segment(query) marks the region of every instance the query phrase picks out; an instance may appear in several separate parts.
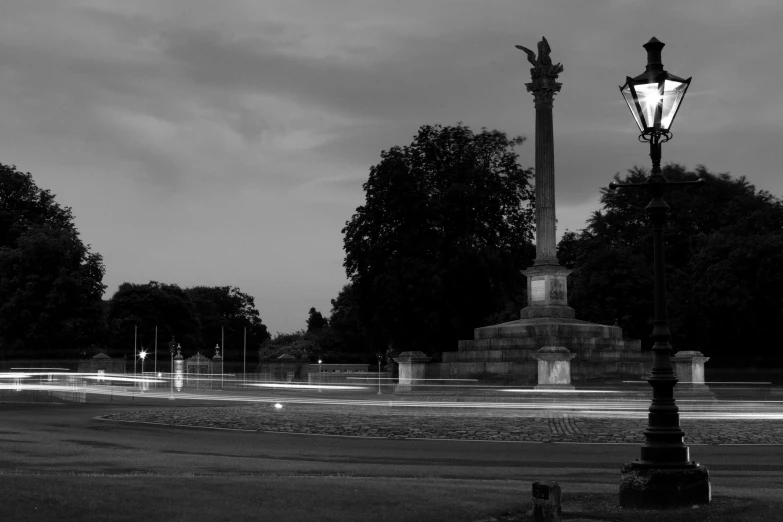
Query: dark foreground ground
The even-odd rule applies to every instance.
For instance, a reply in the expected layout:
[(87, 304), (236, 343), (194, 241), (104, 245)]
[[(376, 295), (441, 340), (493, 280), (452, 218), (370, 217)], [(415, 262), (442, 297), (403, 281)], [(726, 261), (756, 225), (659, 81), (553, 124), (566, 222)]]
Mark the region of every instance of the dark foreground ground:
[[(783, 509), (783, 446), (769, 443), (692, 445), (692, 457), (711, 469), (714, 503), (708, 507), (663, 513), (623, 510), (616, 506), (620, 464), (638, 457), (638, 444), (554, 443), (558, 428), (546, 411), (527, 416), (506, 412), (514, 422), (502, 424), (502, 410), (463, 412), (433, 408), (361, 410), (350, 406), (287, 404), (281, 412), (269, 404), (221, 406), (211, 402), (143, 399), (128, 403), (100, 404), (0, 404), (0, 520), (493, 520), (525, 520), (533, 480), (558, 480), (563, 488), (564, 520), (779, 520)], [(381, 421), (410, 430), (424, 430), (429, 424), (467, 435), (462, 440), (380, 436), (380, 432), (360, 431), (353, 436), (327, 436), (296, 433), (295, 428), (319, 418), (343, 426)], [(506, 425), (522, 431), (547, 427), (551, 442), (469, 441), (467, 426)], [(183, 424), (228, 418), (235, 426), (187, 427)], [(156, 424), (104, 420), (110, 418), (129, 420), (145, 415), (157, 415)], [(260, 432), (250, 424), (266, 422), (288, 428)], [(769, 421), (761, 430), (777, 426), (780, 421)], [(723, 421), (727, 430), (738, 421)]]

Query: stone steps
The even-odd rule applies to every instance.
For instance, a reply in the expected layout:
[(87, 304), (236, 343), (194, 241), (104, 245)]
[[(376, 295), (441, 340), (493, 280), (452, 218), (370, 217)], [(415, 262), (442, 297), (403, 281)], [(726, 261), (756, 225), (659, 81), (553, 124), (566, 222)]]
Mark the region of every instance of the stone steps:
[(614, 349), (628, 351), (641, 351), (641, 341), (629, 339), (620, 339), (553, 336), (539, 337), (493, 338), (470, 340), (460, 340), (457, 344), (458, 351), (464, 351), (526, 349), (537, 350), (544, 346), (565, 346), (571, 351), (580, 351), (586, 349)]

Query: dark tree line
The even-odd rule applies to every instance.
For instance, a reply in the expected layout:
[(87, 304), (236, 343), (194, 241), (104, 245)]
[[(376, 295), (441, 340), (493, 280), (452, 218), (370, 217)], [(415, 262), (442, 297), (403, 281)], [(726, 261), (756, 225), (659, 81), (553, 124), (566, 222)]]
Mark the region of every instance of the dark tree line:
[(167, 344), (173, 336), (191, 356), (196, 350), (207, 356), (215, 355), (215, 345), (221, 345), (221, 355), (227, 350), (234, 354), (242, 353), (246, 343), (248, 353), (254, 354), (259, 346), (269, 338), (267, 327), (263, 324), (255, 307), (253, 297), (231, 286), (213, 287), (200, 286), (183, 289), (174, 284), (164, 284), (153, 281), (147, 284), (123, 283), (108, 302), (107, 320), (109, 328), (109, 346), (110, 354), (132, 355), (134, 347), (134, 334), (139, 347), (151, 348), (157, 326), (158, 350), (168, 350)]
[[(103, 350), (113, 356), (132, 355), (135, 327), (140, 347), (151, 348), (157, 326), (160, 351), (174, 334), (183, 347), (211, 355), (225, 331), (225, 350), (242, 350), (246, 330), (248, 351), (268, 360), (284, 353), (332, 362), (375, 362), (375, 354), (419, 350), (432, 355), (455, 350), (457, 339), (471, 339), (475, 327), (516, 319), (526, 303), (525, 278), (519, 272), (533, 263), (534, 191), (530, 183), (531, 171), (520, 168), (514, 148), (525, 141), (494, 130), (475, 134), (461, 123), (454, 127), (422, 126), (411, 145), (384, 150), (364, 186), (366, 199), (343, 229), (346, 273), (350, 281), (333, 300), (329, 318), (311, 307), (302, 331), (271, 337), (259, 316), (252, 297), (231, 286), (186, 288), (153, 281), (146, 284), (124, 283), (110, 299), (103, 301), (103, 258), (81, 242), (70, 208), (59, 207), (50, 191), (37, 188), (30, 175), (0, 164), (0, 358), (73, 358)], [(745, 178), (669, 165), (663, 172), (672, 181), (706, 178), (705, 187), (668, 193), (665, 198), (671, 208), (666, 235), (666, 271), (674, 350), (700, 350), (714, 359), (777, 355), (777, 325), (783, 323), (783, 201), (764, 191), (757, 191)], [(569, 301), (581, 319), (622, 326), (627, 337), (638, 338), (649, 348), (653, 309), (652, 236), (644, 211), (650, 197), (639, 191), (612, 191), (601, 189), (602, 209), (590, 216), (583, 231), (564, 233), (558, 249), (559, 261), (574, 271), (569, 280)], [(618, 182), (644, 182), (648, 173), (636, 167)]]
[(65, 359), (89, 356), (102, 351), (114, 356), (133, 355), (134, 335), (138, 331), (137, 344), (139, 348), (152, 348), (157, 325), (159, 344), (166, 344), (174, 334), (184, 346), (211, 354), (225, 331), (225, 349), (242, 350), (246, 338), (250, 353), (270, 337), (256, 310), (253, 298), (234, 287), (197, 287), (181, 289), (178, 285), (153, 282), (146, 284), (124, 283), (108, 301), (102, 299), (106, 287), (102, 282), (105, 270), (101, 256), (82, 243), (70, 208), (60, 206), (51, 192), (38, 188), (30, 174), (17, 171), (15, 166), (0, 165), (0, 359)]
[(51, 192), (37, 187), (30, 174), (17, 171), (15, 166), (0, 165), (0, 358), (36, 357), (41, 358), (61, 356), (66, 353), (73, 357), (86, 345), (93, 343), (105, 333), (101, 297), (106, 287), (102, 282), (105, 270), (101, 255), (90, 251), (90, 247), (82, 243), (70, 208), (58, 205)]
[[(670, 207), (665, 249), (668, 304), (674, 350), (698, 350), (712, 357), (767, 356), (777, 354), (780, 343), (776, 330), (783, 318), (783, 201), (764, 191), (758, 191), (744, 177), (734, 178), (727, 174), (712, 174), (702, 166), (691, 172), (678, 164), (664, 167), (664, 175), (672, 181), (706, 178), (707, 184), (699, 188), (669, 192), (664, 197)], [(608, 324), (617, 320), (629, 337), (642, 339), (644, 347), (650, 348), (653, 310), (653, 269), (652, 232), (643, 211), (650, 198), (642, 191), (612, 191), (602, 188), (602, 209), (590, 217), (584, 231), (565, 233), (558, 247), (560, 263), (574, 269), (569, 281), (569, 300), (580, 318)], [(637, 167), (621, 180), (616, 174), (615, 181), (642, 183), (648, 174)]]

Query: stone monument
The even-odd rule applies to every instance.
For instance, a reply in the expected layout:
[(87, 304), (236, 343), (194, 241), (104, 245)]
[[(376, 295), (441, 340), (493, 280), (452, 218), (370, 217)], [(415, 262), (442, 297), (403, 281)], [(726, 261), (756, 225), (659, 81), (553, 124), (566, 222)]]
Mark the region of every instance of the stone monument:
[(535, 389), (540, 390), (575, 390), (571, 382), (570, 362), (576, 355), (564, 347), (553, 347), (547, 346), (540, 349), (533, 357), (538, 360), (538, 383)]
[(573, 381), (618, 381), (624, 378), (638, 379), (649, 374), (652, 366), (652, 353), (641, 351), (641, 341), (624, 339), (620, 327), (592, 323), (576, 319), (574, 309), (568, 306), (567, 277), (572, 271), (559, 265), (556, 255), (554, 152), (552, 107), (554, 95), (560, 91), (562, 84), (555, 81), (564, 68), (561, 64), (552, 65), (548, 41), (544, 38), (538, 44), (538, 56), (532, 51), (521, 46), (515, 46), (524, 51), (534, 67), (530, 69), (532, 81), (526, 84), (527, 90), (533, 94), (536, 108), (535, 151), (536, 255), (533, 266), (522, 272), (527, 278), (528, 305), (521, 310), (519, 320), (474, 329), (474, 340), (458, 341), (458, 352), (443, 352), (443, 361), (437, 369), (432, 365), (431, 375), (443, 378), (467, 378), (496, 379), (524, 384), (535, 384), (537, 375), (536, 352), (543, 347), (564, 347), (576, 355), (571, 365)]
[(415, 386), (420, 386), (424, 384), (426, 363), (430, 361), (430, 358), (420, 351), (407, 351), (401, 353), (394, 361), (399, 364), (399, 374), (398, 383), (395, 387), (395, 392), (408, 392), (413, 391)]
[(671, 357), (671, 362), (673, 366), (673, 370), (679, 381), (674, 388), (674, 393), (675, 399), (703, 399), (716, 400), (715, 394), (709, 388), (705, 382), (704, 371), (704, 365), (710, 358), (705, 356), (699, 351), (680, 351), (676, 355)]

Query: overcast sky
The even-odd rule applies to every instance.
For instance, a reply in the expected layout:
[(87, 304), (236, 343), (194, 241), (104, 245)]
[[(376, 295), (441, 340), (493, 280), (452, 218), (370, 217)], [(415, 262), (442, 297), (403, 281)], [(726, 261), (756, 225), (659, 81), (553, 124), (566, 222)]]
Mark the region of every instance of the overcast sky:
[(72, 207), (83, 240), (104, 257), (108, 299), (123, 282), (145, 283), (154, 280), (181, 285), (233, 285), (252, 295), (269, 331), (289, 332), (302, 328), (311, 305), (328, 315), (331, 301), (345, 283), (341, 229), (364, 199), (362, 184), (384, 148), (410, 144), (420, 125), (465, 123), (477, 132), (482, 126), (529, 138), (518, 150), (522, 167), (533, 167), (535, 115), (532, 95), (525, 91), (530, 65), (516, 43), (532, 49), (546, 35), (554, 62), (563, 63), (562, 90), (554, 104), (558, 232), (580, 229), (598, 205), (599, 188), (635, 165), (649, 166), (648, 145), (637, 142), (638, 132), (617, 86), (643, 72), (647, 56), (642, 46), (653, 36), (667, 44), (661, 57), (667, 71), (693, 80), (673, 127), (674, 139), (663, 146), (663, 161), (745, 176), (757, 187), (783, 196), (779, 155), (783, 128), (783, 3), (779, 0), (501, 0), (210, 0), (135, 1), (3, 0), (0, 6), (0, 161), (31, 173), (39, 186), (55, 193), (60, 204)]

